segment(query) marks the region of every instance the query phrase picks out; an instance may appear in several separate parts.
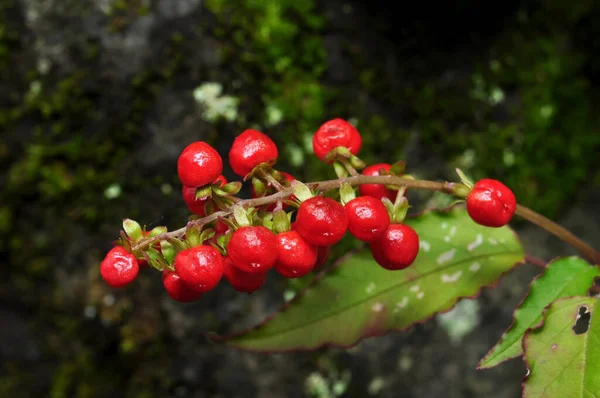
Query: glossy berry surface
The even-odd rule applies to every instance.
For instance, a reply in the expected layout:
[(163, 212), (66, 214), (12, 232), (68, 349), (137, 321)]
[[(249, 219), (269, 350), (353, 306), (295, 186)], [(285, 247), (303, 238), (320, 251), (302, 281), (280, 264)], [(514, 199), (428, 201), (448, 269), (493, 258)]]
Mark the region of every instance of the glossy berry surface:
[(100, 273), (105, 282), (110, 286), (114, 288), (124, 287), (133, 281), (137, 276), (139, 272), (139, 265), (137, 260), (133, 254), (129, 253), (126, 249), (121, 246), (116, 246), (109, 251), (103, 260), (100, 265)]
[(278, 249), (278, 258), (275, 267), (276, 271), (285, 277), (290, 278), (295, 278), (303, 276), (309, 273), (313, 268), (317, 260), (317, 247), (309, 243), (296, 231), (290, 231), (281, 233), (276, 236)]
[(243, 271), (249, 273), (265, 273), (274, 266), (277, 259), (277, 241), (275, 236), (270, 230), (263, 226), (244, 226), (234, 231), (227, 246), (228, 255), (234, 266)]
[[(386, 197), (393, 202), (395, 201), (397, 195), (397, 191), (388, 189), (382, 184), (361, 184), (359, 188), (360, 195), (365, 196), (371, 196), (380, 199)], [(376, 176), (380, 175), (380, 170), (390, 171), (392, 165), (385, 163), (380, 163), (378, 164), (371, 165), (362, 170), (361, 174), (368, 176)]]
[(233, 265), (229, 257), (224, 257), (224, 276), (231, 286), (236, 290), (240, 292), (251, 293), (261, 288), (263, 285), (267, 277), (267, 273), (249, 273), (242, 271)]
[(198, 141), (190, 144), (183, 150), (178, 159), (177, 168), (179, 178), (183, 185), (191, 187), (198, 187), (213, 183), (222, 173), (222, 159), (218, 152), (211, 146), (205, 142)]
[(360, 196), (346, 203), (345, 207), (348, 218), (349, 225), (348, 229), (351, 234), (358, 239), (365, 242), (371, 242), (380, 238), (386, 231), (390, 223), (390, 217), (386, 208), (379, 198), (368, 196)]
[[(196, 193), (197, 187), (189, 187), (184, 185), (182, 188), (182, 195), (185, 202), (189, 210), (193, 213), (202, 217), (205, 216), (205, 205), (208, 199), (196, 199)], [(213, 183), (220, 183), (220, 186), (227, 184), (227, 180), (224, 176), (220, 175)]]
[(419, 237), (412, 227), (404, 224), (390, 224), (388, 228), (380, 239), (371, 243), (370, 247), (374, 258), (379, 265), (388, 270), (400, 270), (408, 267), (414, 262), (419, 250)]
[(467, 211), (471, 218), (477, 223), (484, 226), (493, 227), (500, 227), (505, 225), (510, 221), (514, 214), (516, 209), (516, 198), (512, 191), (505, 185), (499, 181), (491, 179), (482, 179), (476, 183), (466, 199)]
[(199, 292), (206, 292), (211, 290), (217, 286), (223, 274), (223, 259), (220, 253), (214, 247), (205, 245), (201, 245), (186, 249), (180, 252), (176, 255), (174, 263), (175, 269), (185, 284), (192, 290)]
[(315, 154), (320, 160), (324, 161), (327, 154), (332, 150), (339, 146), (346, 147), (352, 154), (357, 155), (361, 148), (362, 144), (362, 139), (357, 129), (346, 121), (340, 118), (336, 118), (326, 122), (321, 126), (313, 136), (313, 149)]
[(192, 302), (197, 300), (201, 297), (203, 293), (190, 289), (183, 281), (177, 272), (175, 272), (165, 269), (163, 272), (162, 279), (165, 289), (170, 297), (174, 300), (183, 303), (187, 303)]
[(234, 173), (239, 176), (244, 177), (252, 171), (257, 166), (262, 163), (278, 159), (278, 149), (274, 142), (266, 135), (256, 130), (248, 129), (236, 137), (229, 152), (229, 162)]
[(312, 245), (319, 246), (329, 246), (334, 244), (343, 238), (348, 228), (348, 218), (344, 207), (336, 201), (330, 198), (318, 196), (305, 200), (298, 209), (294, 227), (303, 238)]

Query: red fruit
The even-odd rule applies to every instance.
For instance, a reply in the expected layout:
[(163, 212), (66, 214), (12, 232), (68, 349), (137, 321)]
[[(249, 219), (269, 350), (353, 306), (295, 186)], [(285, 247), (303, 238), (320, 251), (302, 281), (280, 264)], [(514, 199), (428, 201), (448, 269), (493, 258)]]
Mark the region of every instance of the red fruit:
[(236, 137), (229, 152), (229, 162), (235, 174), (244, 177), (252, 171), (257, 166), (262, 163), (278, 159), (278, 150), (274, 142), (266, 135), (256, 130), (248, 129)]
[(372, 242), (380, 238), (386, 231), (390, 223), (390, 217), (384, 204), (379, 199), (369, 196), (362, 196), (351, 200), (345, 205), (345, 209), (348, 216), (349, 228), (350, 233), (358, 239), (365, 242)]
[[(182, 188), (182, 195), (185, 202), (189, 210), (193, 213), (203, 217), (205, 216), (205, 205), (208, 199), (196, 199), (196, 193), (197, 187), (190, 187), (184, 185)], [(228, 183), (224, 176), (220, 175), (213, 183), (219, 183), (220, 187)]]
[(179, 302), (186, 303), (192, 302), (197, 300), (201, 297), (203, 293), (190, 289), (183, 281), (177, 272), (175, 272), (165, 269), (163, 272), (162, 278), (163, 284), (169, 296), (174, 300)]
[(491, 179), (482, 179), (476, 183), (466, 199), (467, 210), (471, 218), (477, 223), (484, 226), (493, 227), (500, 227), (505, 225), (510, 221), (514, 214), (516, 209), (516, 198), (512, 191), (505, 185), (499, 181)]
[(223, 259), (220, 253), (214, 247), (205, 245), (197, 246), (181, 251), (176, 255), (174, 263), (175, 269), (185, 284), (191, 289), (198, 292), (206, 292), (211, 290), (217, 286), (223, 274)]
[(326, 261), (327, 261), (331, 251), (331, 246), (321, 246), (317, 247), (317, 259), (313, 269), (316, 269), (324, 265)]
[(234, 231), (229, 241), (227, 249), (229, 257), (235, 267), (245, 272), (254, 274), (261, 273), (265, 273), (272, 268), (277, 260), (277, 241), (274, 234), (270, 230), (263, 226), (244, 226)]
[(199, 141), (191, 143), (183, 150), (178, 159), (177, 166), (178, 175), (183, 185), (191, 187), (198, 187), (213, 183), (222, 173), (222, 159), (218, 152), (211, 146), (208, 143)]
[(313, 149), (315, 154), (320, 160), (325, 161), (325, 156), (332, 150), (339, 146), (346, 147), (352, 154), (357, 155), (362, 145), (362, 139), (356, 128), (341, 118), (337, 118), (328, 121), (321, 125), (313, 137)]
[(309, 273), (313, 268), (317, 260), (317, 247), (310, 244), (296, 231), (289, 231), (281, 233), (276, 236), (278, 249), (278, 258), (274, 268), (282, 275), (288, 278), (295, 278), (303, 276)]
[[(387, 197), (393, 202), (395, 201), (398, 191), (388, 189), (382, 184), (361, 184), (359, 188), (360, 195), (365, 196), (371, 196), (380, 199)], [(383, 169), (388, 172), (390, 171), (392, 165), (385, 163), (380, 163), (378, 164), (371, 165), (363, 169), (362, 174), (368, 176), (376, 176), (380, 175), (380, 170)]]
[(138, 261), (133, 254), (129, 253), (126, 249), (121, 246), (116, 246), (109, 251), (103, 260), (100, 265), (100, 273), (102, 277), (108, 285), (114, 288), (124, 287), (133, 281), (137, 276), (139, 272), (139, 266)]
[(230, 257), (224, 257), (224, 276), (232, 287), (239, 292), (251, 293), (261, 288), (266, 280), (267, 273), (249, 273), (242, 271), (234, 266), (229, 258)]
[(388, 270), (400, 270), (409, 266), (414, 262), (419, 250), (419, 237), (413, 228), (405, 224), (390, 224), (385, 233), (379, 240), (371, 243), (370, 247), (374, 258), (379, 265)]
[(295, 228), (304, 239), (311, 244), (317, 246), (330, 246), (342, 239), (348, 228), (348, 218), (344, 207), (336, 201), (330, 198), (318, 196), (307, 199), (302, 203), (297, 212)]

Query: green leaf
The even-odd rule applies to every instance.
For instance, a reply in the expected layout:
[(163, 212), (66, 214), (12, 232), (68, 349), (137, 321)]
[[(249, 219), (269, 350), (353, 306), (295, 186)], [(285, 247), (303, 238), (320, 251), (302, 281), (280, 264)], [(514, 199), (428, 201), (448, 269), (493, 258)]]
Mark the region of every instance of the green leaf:
[(586, 295), (595, 278), (600, 276), (600, 269), (592, 266), (581, 258), (575, 257), (569, 257), (556, 260), (550, 263), (545, 271), (532, 282), (529, 293), (514, 313), (514, 321), (510, 328), (505, 332), (500, 342), (496, 344), (480, 362), (477, 366), (481, 369), (493, 367), (508, 359), (514, 358), (522, 354), (522, 339), (525, 332), (530, 328), (534, 328), (542, 322), (542, 312), (545, 307), (558, 298), (573, 296)]
[(495, 283), (504, 273), (523, 260), (524, 253), (518, 240), (509, 227), (495, 229), (479, 226), (470, 219), (464, 208), (456, 208), (446, 211), (428, 212), (406, 222), (419, 233), (421, 250), (414, 264), (403, 271), (388, 271), (377, 265), (368, 251), (346, 257), (323, 278), (317, 280), (280, 312), (259, 327), (226, 338), (229, 345), (260, 351), (281, 351), (297, 349), (312, 349), (326, 344), (349, 346), (356, 344), (361, 338), (378, 335), (394, 329), (405, 329), (419, 322), (425, 321), (437, 313), (451, 309), (461, 297), (472, 297), (477, 295), (482, 287)]
[(591, 398), (600, 397), (600, 302), (598, 298), (588, 297), (571, 297), (555, 300), (544, 312), (544, 323), (542, 327), (526, 332), (523, 342), (525, 362), (529, 372), (523, 383), (523, 397)]

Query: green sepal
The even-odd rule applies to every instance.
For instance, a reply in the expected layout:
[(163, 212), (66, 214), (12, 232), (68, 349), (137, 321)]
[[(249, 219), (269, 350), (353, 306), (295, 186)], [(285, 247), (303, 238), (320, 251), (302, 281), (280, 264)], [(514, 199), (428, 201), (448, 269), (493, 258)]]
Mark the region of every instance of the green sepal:
[(167, 237), (166, 240), (172, 245), (174, 249), (176, 254), (182, 251), (187, 249), (188, 247), (185, 242), (179, 239), (172, 237)]
[(168, 232), (168, 231), (167, 227), (163, 226), (158, 226), (154, 228), (147, 233), (146, 238), (152, 238)]
[(265, 212), (261, 210), (260, 213), (263, 215), (260, 218), (262, 222), (262, 226), (263, 226), (273, 231), (274, 224), (273, 215), (275, 213), (269, 212)]
[(121, 246), (123, 246), (127, 251), (131, 252), (131, 248), (132, 248), (130, 239), (129, 238), (125, 232), (126, 231), (121, 230), (120, 232), (120, 236)]
[(203, 200), (208, 198), (212, 196), (212, 186), (208, 185), (208, 186), (201, 187), (196, 190), (196, 200)]
[(172, 264), (174, 260), (176, 254), (173, 245), (165, 240), (160, 241), (160, 250), (165, 260), (168, 264)]
[(339, 192), (342, 205), (345, 205), (352, 200), (356, 198), (356, 194), (354, 189), (349, 183), (345, 182), (340, 186)]
[(394, 223), (402, 223), (406, 217), (409, 208), (409, 204), (408, 200), (404, 197), (402, 195), (400, 202), (396, 201), (396, 203), (394, 206), (394, 211), (392, 215), (392, 220), (390, 220)]
[(394, 204), (389, 198), (385, 197), (380, 199), (386, 208), (391, 220), (394, 213)]
[(150, 248), (143, 252), (143, 257), (147, 260), (149, 265), (158, 270), (161, 271), (166, 267), (166, 263), (162, 253), (157, 250), (153, 248)]
[(131, 219), (123, 219), (123, 229), (127, 235), (133, 242), (137, 242), (143, 238), (143, 234), (142, 229), (139, 223)]
[(337, 161), (336, 160), (333, 164), (334, 170), (338, 178), (344, 178), (349, 176), (348, 172), (346, 168), (341, 162)]
[(200, 237), (201, 242), (205, 242), (215, 236), (215, 230), (211, 228), (207, 228), (201, 232)]
[(250, 226), (251, 224), (249, 216), (247, 211), (241, 206), (234, 206), (233, 210), (233, 214), (236, 224), (241, 227), (246, 226)]
[(360, 170), (365, 168), (366, 166), (365, 162), (361, 160), (361, 159), (354, 155), (351, 155), (349, 159), (349, 162), (352, 167), (357, 170)]
[(273, 226), (272, 231), (276, 234), (285, 232), (290, 231), (291, 227), (290, 219), (289, 219), (287, 214), (284, 210), (280, 210), (273, 213)]
[(458, 168), (455, 169), (462, 183), (469, 188), (472, 189), (474, 185), (473, 181), (468, 177), (466, 175), (463, 171)]
[(215, 208), (215, 202), (211, 199), (212, 200), (207, 200), (204, 205), (204, 214), (206, 215), (210, 215), (214, 213), (216, 209)]
[[(391, 165), (389, 172), (389, 174), (393, 175), (397, 175), (398, 176), (403, 174), (406, 168), (406, 162), (402, 160), (400, 160)], [(381, 170), (380, 173), (381, 175)]]
[[(231, 233), (227, 233), (227, 234), (217, 237), (217, 243), (222, 249), (226, 250), (227, 247), (230, 239), (231, 237)], [(222, 254), (226, 255), (226, 251)]]
[(237, 226), (234, 221), (227, 217), (222, 217), (224, 218), (220, 218), (219, 220), (226, 224), (229, 228), (229, 229), (233, 231), (234, 230), (238, 227)]
[(292, 190), (295, 197), (301, 202), (302, 202), (314, 196), (312, 192), (309, 187), (305, 184), (297, 180), (294, 180), (291, 184)]
[(188, 223), (186, 229), (186, 240), (191, 248), (192, 247), (193, 247), (201, 245), (203, 242), (201, 236), (201, 231), (197, 224), (193, 223)]
[(225, 192), (230, 195), (235, 195), (239, 193), (243, 185), (240, 181), (233, 181), (224, 185), (219, 188), (220, 190)]
[(252, 177), (252, 182), (254, 193), (256, 197), (264, 197), (267, 191), (267, 184), (262, 179), (257, 177)]
[(460, 198), (465, 198), (468, 196), (472, 189), (465, 184), (463, 183), (453, 183), (451, 184), (452, 188), (452, 191), (454, 195)]

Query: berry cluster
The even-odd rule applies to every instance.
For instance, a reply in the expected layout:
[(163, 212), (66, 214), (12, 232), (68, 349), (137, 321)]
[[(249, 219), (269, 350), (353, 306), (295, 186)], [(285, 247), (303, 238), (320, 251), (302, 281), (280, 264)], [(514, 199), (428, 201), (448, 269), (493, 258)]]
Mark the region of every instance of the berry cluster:
[[(341, 182), (333, 189), (325, 190), (314, 184), (305, 185), (289, 174), (274, 168), (279, 155), (276, 145), (266, 134), (248, 128), (235, 139), (227, 156), (233, 173), (252, 184), (252, 207), (244, 206), (236, 196), (242, 187), (242, 181), (228, 182), (223, 175), (223, 161), (218, 152), (206, 142), (193, 142), (183, 150), (177, 162), (178, 175), (183, 185), (182, 196), (192, 215), (182, 235), (167, 234), (166, 228), (160, 227), (145, 232), (134, 220), (125, 220), (121, 239), (100, 264), (101, 277), (112, 287), (122, 287), (135, 280), (140, 267), (148, 264), (161, 271), (164, 286), (170, 297), (180, 302), (192, 302), (217, 286), (223, 278), (237, 291), (251, 293), (262, 287), (271, 268), (287, 279), (301, 277), (322, 266), (327, 260), (332, 246), (339, 242), (348, 232), (358, 240), (368, 243), (376, 263), (388, 270), (401, 270), (413, 264), (419, 252), (419, 238), (415, 230), (403, 222), (409, 206), (404, 187), (384, 184), (361, 184), (357, 190), (343, 179), (350, 175), (358, 175), (357, 169), (362, 169), (362, 176), (400, 176), (404, 171), (404, 163), (366, 165), (357, 157), (362, 144), (361, 135), (351, 124), (341, 119), (333, 119), (323, 124), (313, 135), (313, 152), (322, 161), (333, 166)], [(475, 222), (492, 227), (504, 226), (514, 214), (516, 203), (511, 191), (500, 182), (486, 179), (474, 185), (463, 180), (468, 211)]]

